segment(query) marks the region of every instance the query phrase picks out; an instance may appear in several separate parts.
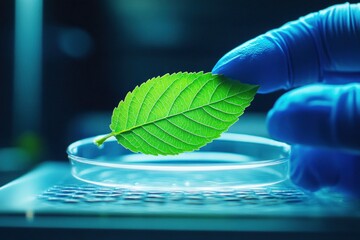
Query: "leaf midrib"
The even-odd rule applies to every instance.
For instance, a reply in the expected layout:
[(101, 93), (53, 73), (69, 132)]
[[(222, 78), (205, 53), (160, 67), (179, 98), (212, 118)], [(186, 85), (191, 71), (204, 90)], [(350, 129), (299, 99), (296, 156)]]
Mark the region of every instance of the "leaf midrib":
[[(119, 132), (113, 132), (112, 131), (111, 136), (115, 136), (121, 134), (132, 131), (138, 128), (139, 128), (167, 119), (177, 116), (181, 114), (185, 114), (185, 113), (199, 109), (209, 105), (215, 104), (225, 100), (231, 98), (244, 92), (246, 91), (242, 91), (232, 95), (230, 95), (224, 98), (217, 101), (206, 104), (193, 108), (191, 108), (183, 112), (178, 113), (166, 116), (149, 122), (139, 125), (134, 126), (128, 129), (123, 130)], [(249, 91), (250, 89), (246, 90)]]

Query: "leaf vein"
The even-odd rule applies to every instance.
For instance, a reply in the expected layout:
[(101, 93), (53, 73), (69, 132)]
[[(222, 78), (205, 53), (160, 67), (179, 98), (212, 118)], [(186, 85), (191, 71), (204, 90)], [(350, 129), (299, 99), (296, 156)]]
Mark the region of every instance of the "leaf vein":
[(164, 154), (164, 152), (156, 146), (155, 146), (147, 141), (141, 136), (134, 131), (131, 132), (140, 139), (146, 144), (160, 153)]
[(224, 101), (225, 103), (239, 107), (243, 107), (243, 104), (239, 104), (235, 103), (225, 100)]
[(154, 123), (155, 126), (165, 133), (176, 139), (181, 142), (189, 146), (197, 146), (197, 145), (187, 142), (176, 136), (166, 131), (156, 123)]
[(180, 78), (180, 77), (174, 80), (170, 84), (158, 98), (154, 103), (150, 110), (146, 119), (147, 122), (150, 116), (152, 111), (157, 104), (159, 101), (160, 103), (160, 100), (171, 87), (172, 86), (173, 86), (175, 82), (177, 82)]
[(132, 146), (136, 151), (138, 151), (138, 147), (136, 146), (132, 143), (131, 142), (131, 141), (127, 139), (124, 135), (119, 135), (119, 137), (120, 137), (125, 141), (126, 141), (128, 145)]
[(145, 100), (147, 97), (149, 93), (152, 89), (154, 87), (155, 83), (151, 82), (152, 84), (146, 93), (144, 97), (144, 101), (141, 102), (140, 104), (141, 104), (139, 109), (136, 115), (135, 120), (135, 125), (139, 124), (138, 123), (139, 115), (142, 110), (143, 106), (144, 106)]
[(129, 119), (129, 114), (130, 116), (129, 112), (131, 108), (131, 106), (135, 97), (134, 95), (135, 95), (136, 88), (133, 93), (134, 94), (130, 94), (131, 99), (128, 105), (128, 111), (126, 111), (127, 113), (126, 118), (126, 122), (124, 126), (125, 126), (126, 129), (128, 127)]
[(215, 77), (212, 77), (212, 78), (205, 82), (206, 83), (202, 85), (200, 89), (196, 92), (195, 96), (193, 96), (190, 104), (188, 105), (190, 106), (190, 108), (189, 106), (190, 110), (195, 100), (199, 94), (205, 87), (205, 86), (209, 84), (209, 82), (214, 81)]
[(205, 112), (207, 114), (211, 117), (217, 120), (225, 122), (232, 122), (232, 120), (230, 121), (226, 121), (212, 114), (207, 110), (205, 109), (207, 108), (203, 108), (203, 109)]
[[(156, 135), (147, 130), (146, 128), (142, 127), (142, 129), (152, 136), (157, 139), (161, 142), (171, 147), (172, 148), (174, 148), (178, 150), (181, 150), (181, 148), (179, 148), (160, 138)], [(174, 153), (173, 150), (172, 153)]]
[(165, 120), (182, 131), (186, 132), (194, 136), (202, 138), (209, 139), (205, 136), (199, 135), (189, 131), (179, 126), (172, 122), (168, 119), (163, 119)]
[(225, 82), (223, 81), (219, 81), (219, 82), (215, 88), (210, 98), (210, 100), (211, 102), (215, 93), (219, 87), (221, 85)]
[(210, 105), (207, 106), (215, 110), (223, 113), (229, 115), (239, 115), (236, 113), (230, 113), (223, 110)]
[(186, 87), (182, 89), (176, 97), (172, 104), (171, 105), (167, 114), (167, 115), (171, 113), (169, 112), (171, 112), (176, 101), (176, 99), (180, 98), (181, 94), (187, 89), (190, 88), (191, 85), (195, 83), (195, 79), (196, 80), (200, 77), (195, 77), (197, 78), (194, 78), (192, 82)]
[(194, 119), (190, 117), (185, 114), (181, 114), (190, 120), (194, 122), (199, 124), (200, 125), (207, 127), (214, 130), (221, 131), (223, 130), (221, 129), (219, 129), (212, 126), (210, 126), (201, 122), (198, 122), (200, 121)]

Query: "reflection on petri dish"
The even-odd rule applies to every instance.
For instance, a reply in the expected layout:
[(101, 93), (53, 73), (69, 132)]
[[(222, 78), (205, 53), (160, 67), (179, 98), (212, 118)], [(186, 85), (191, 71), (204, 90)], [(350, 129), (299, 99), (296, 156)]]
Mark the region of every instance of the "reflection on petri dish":
[(115, 138), (109, 139), (100, 148), (93, 144), (94, 137), (85, 139), (72, 143), (67, 150), (68, 156), (72, 166), (72, 173), (75, 178), (90, 183), (105, 186), (136, 189), (169, 191), (180, 190), (217, 190), (260, 187), (275, 184), (286, 180), (288, 175), (288, 160), (291, 148), (286, 144), (265, 138), (248, 135), (229, 133), (224, 133), (221, 137), (197, 151), (173, 156), (156, 156), (133, 153), (117, 143)]

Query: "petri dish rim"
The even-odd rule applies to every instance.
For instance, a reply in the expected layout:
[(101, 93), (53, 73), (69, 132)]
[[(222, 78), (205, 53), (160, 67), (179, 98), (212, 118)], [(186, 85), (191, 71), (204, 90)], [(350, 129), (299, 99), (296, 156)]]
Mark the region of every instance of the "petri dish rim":
[(115, 138), (107, 140), (102, 147), (98, 148), (92, 141), (97, 137), (92, 137), (77, 141), (69, 145), (67, 151), (71, 166), (71, 173), (77, 179), (87, 183), (103, 186), (138, 190), (171, 191), (192, 191), (234, 189), (253, 188), (272, 185), (285, 181), (288, 177), (288, 161), (290, 154), (290, 145), (262, 137), (233, 133), (224, 133), (221, 137), (197, 151), (169, 156), (155, 156), (133, 153), (127, 150), (117, 143)]
[[(290, 154), (290, 146), (285, 143), (280, 142), (267, 138), (257, 136), (233, 133), (223, 133), (220, 138), (213, 140), (217, 141), (244, 142), (245, 137), (247, 143), (262, 144), (279, 148), (281, 148), (284, 155), (283, 157), (274, 159), (266, 159), (259, 161), (240, 163), (234, 163), (223, 165), (219, 164), (214, 166), (195, 166), (191, 165), (173, 166), (164, 164), (162, 165), (134, 164), (116, 163), (111, 163), (95, 160), (91, 160), (85, 157), (78, 156), (76, 152), (77, 148), (86, 144), (93, 144), (94, 139), (104, 135), (86, 138), (72, 143), (68, 146), (66, 151), (71, 162), (73, 161), (94, 166), (116, 169), (148, 170), (165, 171), (212, 171), (229, 170), (257, 168), (282, 164), (287, 161)], [(172, 155), (169, 157), (182, 156), (183, 154), (187, 154), (195, 156), (198, 152), (193, 152), (191, 153), (185, 153), (177, 155)], [(104, 144), (111, 142), (116, 142), (116, 138), (112, 137), (107, 141)], [(128, 153), (134, 155), (138, 155), (138, 153)], [(143, 157), (150, 156), (141, 154)]]

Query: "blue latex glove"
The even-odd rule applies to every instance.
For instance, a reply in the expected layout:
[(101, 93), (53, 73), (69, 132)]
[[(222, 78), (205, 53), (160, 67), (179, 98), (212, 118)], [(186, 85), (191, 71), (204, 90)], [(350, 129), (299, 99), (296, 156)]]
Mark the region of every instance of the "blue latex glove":
[(353, 195), (360, 196), (360, 4), (347, 4), (337, 5), (288, 23), (280, 28), (268, 32), (235, 48), (220, 59), (213, 69), (213, 73), (221, 74), (248, 83), (260, 85), (259, 93), (266, 93), (282, 89), (287, 89), (302, 86), (287, 93), (280, 98), (268, 115), (267, 122), (270, 135), (275, 138), (292, 144), (291, 171), (290, 175), (294, 183), (311, 190), (317, 190), (323, 187), (331, 187), (339, 191)]

